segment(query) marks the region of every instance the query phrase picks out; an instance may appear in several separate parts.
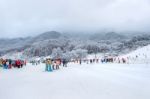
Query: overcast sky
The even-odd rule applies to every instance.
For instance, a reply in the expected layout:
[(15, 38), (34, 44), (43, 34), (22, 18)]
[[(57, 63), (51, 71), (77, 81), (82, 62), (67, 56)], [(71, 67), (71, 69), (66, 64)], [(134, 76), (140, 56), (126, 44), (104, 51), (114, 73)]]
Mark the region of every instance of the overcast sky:
[(13, 37), (28, 36), (37, 34), (42, 32), (54, 30), (62, 32), (90, 32), (92, 33), (100, 31), (138, 31), (149, 32), (150, 30), (150, 0), (0, 0), (0, 37)]

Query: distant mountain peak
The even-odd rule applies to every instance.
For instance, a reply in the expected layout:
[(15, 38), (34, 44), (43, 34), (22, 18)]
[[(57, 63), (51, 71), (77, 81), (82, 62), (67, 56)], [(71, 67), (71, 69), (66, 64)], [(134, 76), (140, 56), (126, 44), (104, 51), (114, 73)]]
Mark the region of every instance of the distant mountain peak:
[(60, 33), (56, 31), (49, 31), (45, 32), (35, 37), (34, 36), (34, 41), (41, 41), (51, 39), (57, 39), (61, 37), (61, 33)]
[(93, 35), (92, 35), (90, 39), (95, 40), (115, 40), (126, 39), (127, 37), (121, 34), (119, 34), (115, 32), (110, 32), (106, 33), (97, 33)]

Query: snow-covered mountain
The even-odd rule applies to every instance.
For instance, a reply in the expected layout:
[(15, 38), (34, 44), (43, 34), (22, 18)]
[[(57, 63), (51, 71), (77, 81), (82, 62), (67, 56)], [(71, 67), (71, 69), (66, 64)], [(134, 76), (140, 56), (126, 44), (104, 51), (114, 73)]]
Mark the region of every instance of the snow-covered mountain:
[(107, 33), (98, 33), (94, 34), (89, 38), (92, 40), (123, 40), (129, 38), (127, 36), (113, 32), (109, 32)]
[(32, 56), (47, 56), (52, 54), (52, 50), (58, 48), (59, 48), (65, 53), (69, 51), (74, 51), (72, 50), (80, 49), (87, 50), (87, 51), (89, 54), (94, 53), (114, 53), (118, 54), (123, 53), (128, 53), (133, 50), (135, 50), (139, 47), (142, 47), (147, 45), (150, 44), (150, 35), (143, 35), (130, 37), (117, 33), (113, 32), (94, 34), (85, 34), (79, 33), (75, 34), (67, 33), (60, 33), (56, 31), (48, 31), (34, 37), (21, 38), (9, 39), (0, 39), (0, 45), (1, 49), (0, 50), (0, 54), (3, 55), (7, 53), (17, 52), (21, 52), (24, 51), (24, 53), (29, 55)]
[(46, 32), (34, 37), (19, 38), (7, 39), (8, 38), (2, 39), (0, 39), (0, 49), (1, 47), (0, 52), (0, 54), (6, 53), (14, 51), (21, 51), (32, 46), (32, 44), (42, 41), (54, 39), (57, 39), (61, 37), (61, 33), (54, 31), (48, 31), (50, 32)]
[(47, 40), (52, 39), (58, 39), (63, 35), (61, 33), (54, 31), (47, 31), (49, 32), (45, 32), (35, 37), (33, 37), (32, 41), (35, 42)]
[(25, 47), (29, 45), (32, 39), (31, 37), (26, 37), (28, 38), (21, 38), (7, 39), (0, 39), (0, 53), (4, 53), (8, 51), (8, 52), (11, 51), (19, 49), (23, 49)]

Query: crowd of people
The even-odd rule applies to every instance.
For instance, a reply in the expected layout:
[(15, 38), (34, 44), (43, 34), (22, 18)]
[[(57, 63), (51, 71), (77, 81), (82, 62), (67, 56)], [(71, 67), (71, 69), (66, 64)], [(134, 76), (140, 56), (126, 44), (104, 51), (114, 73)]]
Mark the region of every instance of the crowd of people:
[[(129, 57), (124, 58), (122, 57), (105, 57), (101, 58), (95, 58), (87, 59), (83, 59), (69, 60), (71, 61), (64, 59), (59, 59), (61, 58), (55, 59), (48, 58), (42, 61), (40, 60), (33, 60), (29, 62), (33, 65), (39, 65), (40, 63), (44, 63), (45, 65), (45, 71), (52, 72), (54, 70), (59, 70), (60, 68), (60, 66), (67, 67), (67, 64), (70, 62), (77, 63), (81, 65), (83, 63), (87, 64), (100, 63), (121, 63), (125, 64), (130, 62), (128, 61), (132, 59)], [(21, 67), (26, 66), (27, 62), (28, 61), (18, 59), (14, 60), (10, 59), (2, 59), (1, 57), (0, 62), (0, 67), (3, 67), (4, 69), (19, 68), (23, 68)], [(135, 59), (139, 57), (137, 56), (136, 56)]]
[(16, 59), (18, 60), (6, 59), (1, 58), (0, 61), (0, 67), (3, 67), (5, 69), (10, 69), (14, 67), (15, 68), (23, 68), (21, 67), (26, 66), (26, 61), (24, 60)]
[(114, 57), (108, 57), (110, 58), (105, 58), (101, 59), (101, 62), (104, 63), (127, 63), (128, 58), (124, 58)]
[(73, 62), (75, 62), (76, 64), (76, 62), (80, 64), (85, 63), (89, 64), (96, 63), (125, 63), (123, 64), (127, 63), (128, 59), (129, 58), (121, 58), (117, 57), (119, 58), (115, 57), (106, 57), (102, 58), (97, 58), (89, 59), (85, 59), (73, 60)]
[(59, 70), (61, 65), (64, 67), (67, 67), (67, 65), (69, 61), (65, 59), (59, 59), (61, 58), (55, 59), (48, 58), (44, 60), (34, 60), (30, 61), (31, 64), (36, 66), (37, 65), (41, 64), (39, 63), (44, 63), (46, 67), (45, 66), (45, 71), (51, 72), (51, 71), (55, 70)]
[(58, 70), (58, 68), (59, 70), (61, 63), (63, 67), (67, 67), (67, 65), (69, 61), (68, 61), (65, 59), (51, 59), (49, 58), (45, 60), (45, 62), (46, 66), (45, 71), (49, 71), (50, 72), (54, 70)]

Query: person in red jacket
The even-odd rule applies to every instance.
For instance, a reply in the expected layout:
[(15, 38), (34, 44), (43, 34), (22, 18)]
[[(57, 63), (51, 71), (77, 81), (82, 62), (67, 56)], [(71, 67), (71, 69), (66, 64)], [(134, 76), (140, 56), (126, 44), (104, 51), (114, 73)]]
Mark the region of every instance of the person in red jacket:
[(21, 63), (20, 60), (16, 60), (16, 65), (19, 69), (21, 67)]

